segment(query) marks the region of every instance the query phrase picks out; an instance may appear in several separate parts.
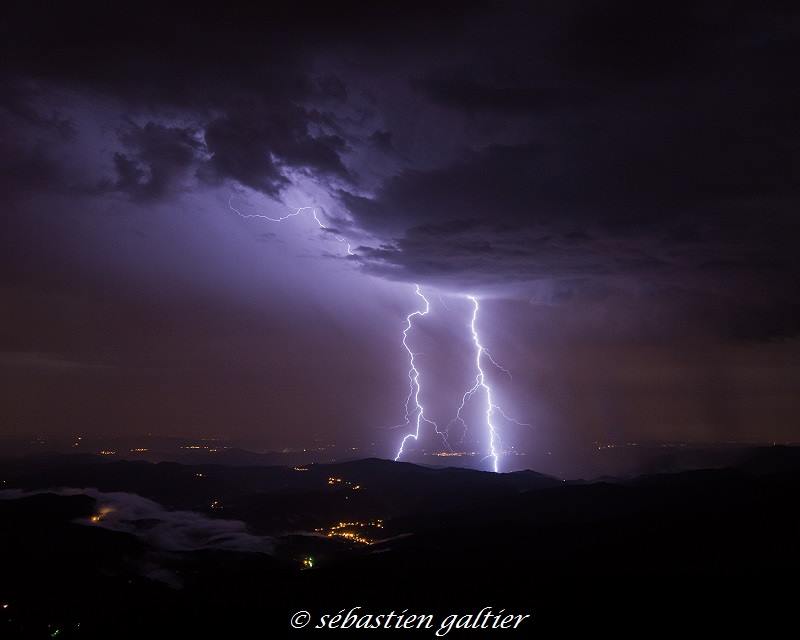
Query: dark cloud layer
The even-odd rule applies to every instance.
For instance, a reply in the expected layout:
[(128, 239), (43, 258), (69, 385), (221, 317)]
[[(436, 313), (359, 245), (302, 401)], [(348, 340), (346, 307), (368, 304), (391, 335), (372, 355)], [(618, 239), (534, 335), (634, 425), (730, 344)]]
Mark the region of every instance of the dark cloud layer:
[(196, 132), (187, 128), (167, 127), (150, 122), (142, 127), (132, 124), (120, 133), (120, 140), (125, 148), (125, 152), (116, 152), (113, 157), (118, 179), (107, 188), (126, 193), (135, 199), (144, 200), (159, 199), (168, 195), (179, 179), (193, 164), (201, 145), (197, 138)]
[[(59, 8), (45, 21), (28, 8), (17, 8), (6, 32), (4, 63), (8, 85), (18, 87), (5, 102), (8, 117), (24, 118), (32, 127), (66, 127), (63, 117), (42, 112), (23, 83), (105, 96), (140, 110), (139, 123), (121, 128), (112, 171), (102, 185), (140, 200), (170, 197), (188, 174), (212, 185), (231, 180), (278, 199), (300, 174), (331, 186), (356, 224), (378, 240), (361, 255), (368, 270), (404, 279), (436, 279), (461, 288), (498, 281), (581, 275), (685, 278), (691, 274), (736, 282), (744, 269), (780, 291), (797, 280), (796, 252), (786, 233), (794, 232), (798, 187), (793, 158), (800, 142), (796, 119), (800, 101), (788, 61), (799, 58), (797, 15), (790, 8), (743, 4), (723, 10), (712, 2), (643, 6), (634, 2), (543, 5), (510, 4), (499, 10), (477, 4), (454, 11), (417, 4), (399, 9), (362, 3), (304, 11), (282, 8), (219, 11), (125, 11), (111, 24), (97, 7)], [(424, 146), (411, 157), (402, 154), (372, 189), (362, 180), (368, 148), (400, 153), (405, 145), (383, 124), (361, 133), (341, 117), (347, 104), (366, 94), (375, 111), (394, 98), (396, 79), (428, 102), (413, 119), (440, 106), (461, 123), (457, 151), (432, 166)], [(7, 148), (14, 186), (52, 183), (59, 172), (42, 144)], [(191, 126), (164, 124), (179, 113)], [(36, 20), (36, 37), (20, 36)], [(511, 125), (515, 140), (502, 139)], [(474, 128), (495, 133), (477, 136)]]
[[(41, 125), (48, 118), (26, 99), (48, 87), (79, 92), (91, 97), (116, 100), (125, 108), (155, 119), (182, 113), (196, 120), (204, 131), (209, 162), (198, 170), (206, 181), (231, 179), (275, 197), (288, 185), (285, 169), (349, 179), (341, 157), (348, 146), (330, 127), (324, 109), (347, 98), (347, 86), (338, 76), (316, 72), (312, 64), (323, 51), (357, 47), (373, 50), (402, 42), (404, 29), (431, 34), (452, 19), (449, 10), (420, 4), (399, 9), (352, 1), (343, 5), (314, 7), (258, 6), (231, 8), (227, 10), (152, 3), (116, 9), (113, 21), (102, 4), (87, 3), (75, 6), (14, 5), (3, 24), (3, 73), (11, 94), (5, 101), (6, 111)], [(172, 166), (152, 167), (153, 162), (119, 154), (114, 157), (117, 187), (141, 199), (165, 194), (163, 182), (185, 158), (176, 147), (162, 150), (173, 157), (158, 160)], [(152, 138), (160, 126), (153, 122), (143, 125), (150, 141), (132, 141), (131, 131), (121, 133), (123, 145), (164, 144)], [(418, 34), (413, 34), (415, 45), (424, 42)], [(28, 84), (36, 88), (23, 91), (18, 87)], [(468, 3), (460, 11), (470, 12)]]
[(594, 279), (600, 287), (609, 276), (636, 278), (650, 289), (681, 290), (684, 297), (699, 289), (716, 298), (740, 298), (729, 310), (740, 309), (753, 316), (751, 335), (766, 314), (774, 317), (761, 326), (790, 328), (798, 320), (793, 295), (800, 273), (794, 241), (799, 184), (793, 161), (800, 146), (797, 117), (800, 95), (792, 83), (789, 60), (799, 59), (798, 18), (775, 9), (748, 7), (722, 12), (712, 5), (644, 7), (634, 2), (578, 6), (560, 16), (546, 16), (554, 25), (543, 40), (517, 37), (535, 21), (496, 37), (489, 48), (469, 52), (469, 64), (435, 67), (413, 85), (434, 102), (483, 126), (522, 121), (525, 140), (470, 149), (448, 165), (424, 170), (409, 168), (387, 179), (371, 197), (344, 192), (341, 199), (360, 224), (395, 240), (363, 253), (367, 269), (402, 279), (430, 279), (461, 288), (504, 282), (577, 277)]

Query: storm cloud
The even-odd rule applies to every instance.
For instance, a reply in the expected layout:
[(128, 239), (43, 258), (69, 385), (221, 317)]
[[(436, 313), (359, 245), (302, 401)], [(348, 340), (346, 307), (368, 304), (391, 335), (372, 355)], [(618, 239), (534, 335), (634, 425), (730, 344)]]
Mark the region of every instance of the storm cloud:
[[(643, 342), (673, 354), (692, 344), (698, 368), (717, 367), (705, 354), (727, 349), (741, 353), (782, 344), (788, 355), (773, 372), (782, 399), (774, 421), (782, 435), (792, 431), (791, 373), (800, 325), (797, 231), (800, 91), (793, 75), (800, 52), (800, 12), (783, 3), (619, 3), (343, 3), (214, 8), (143, 3), (120, 7), (112, 21), (102, 4), (15, 5), (2, 25), (1, 186), (7, 195), (0, 260), (2, 283), (15, 314), (0, 351), (15, 354), (8, 378), (39, 353), (59, 361), (100, 363), (120, 378), (103, 380), (121, 394), (135, 377), (151, 402), (134, 403), (144, 422), (159, 416), (180, 430), (212, 429), (210, 415), (255, 433), (265, 411), (287, 433), (373, 431), (405, 383), (401, 352), (383, 352), (414, 300), (412, 282), (452, 298), (474, 293), (514, 312), (514, 334), (497, 319), (486, 337), (515, 353), (537, 348), (518, 368), (545, 359), (566, 388), (576, 383), (566, 369), (578, 344), (615, 345), (639, 365)], [(642, 418), (621, 418), (628, 393), (617, 389), (613, 410), (604, 405), (592, 415), (552, 420), (549, 432), (607, 433), (618, 420), (634, 431)], [(687, 389), (687, 430), (713, 433), (731, 390), (700, 398)], [(289, 224), (251, 227), (227, 207), (232, 197), (238, 210), (276, 218), (313, 205), (327, 228), (322, 230), (307, 216), (294, 216)], [(207, 411), (195, 406), (198, 385), (230, 398)], [(586, 356), (586, 368), (600, 378), (605, 364)], [(168, 369), (174, 396), (155, 380)], [(15, 417), (30, 416), (29, 405), (14, 401)], [(241, 393), (259, 406), (246, 416)], [(348, 238), (355, 255), (347, 256), (337, 238)], [(642, 378), (625, 373), (620, 388)], [(601, 413), (603, 425), (583, 427)], [(647, 407), (661, 407), (671, 391)], [(368, 395), (368, 406), (348, 399)]]

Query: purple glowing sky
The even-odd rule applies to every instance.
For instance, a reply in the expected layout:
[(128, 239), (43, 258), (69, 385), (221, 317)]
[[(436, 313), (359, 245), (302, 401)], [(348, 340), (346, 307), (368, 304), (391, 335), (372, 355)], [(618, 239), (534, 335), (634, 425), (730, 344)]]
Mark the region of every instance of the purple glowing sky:
[[(4, 432), (217, 434), (260, 439), (269, 447), (304, 443), (314, 436), (376, 445), (388, 458), (397, 446), (408, 379), (401, 332), (406, 315), (418, 307), (412, 283), (421, 283), (432, 306), (410, 337), (425, 373), (426, 413), (447, 425), (475, 376), (468, 293), (481, 297), (481, 339), (514, 378), (491, 373), (499, 403), (532, 427), (502, 426), (504, 442), (537, 457), (551, 451), (562, 460), (596, 440), (796, 440), (800, 361), (798, 334), (796, 225), (799, 185), (790, 160), (800, 141), (796, 118), (800, 102), (786, 62), (797, 48), (797, 21), (754, 9), (738, 18), (709, 6), (664, 9), (657, 26), (631, 2), (604, 9), (580, 4), (533, 11), (521, 3), (499, 11), (476, 3), (455, 16), (417, 4), (394, 10), (348, 2), (341, 10), (246, 12), (220, 19), (219, 12), (153, 17), (142, 7), (109, 24), (90, 9), (59, 9), (46, 17), (17, 8), (4, 32), (4, 97), (0, 107), (5, 204), (0, 249), (5, 315), (0, 345)], [(318, 207), (328, 231), (301, 214), (279, 223), (232, 214), (230, 198), (241, 212), (280, 217), (300, 207)], [(351, 241), (355, 255), (348, 257), (337, 235)], [(470, 447), (486, 446), (484, 431)]]

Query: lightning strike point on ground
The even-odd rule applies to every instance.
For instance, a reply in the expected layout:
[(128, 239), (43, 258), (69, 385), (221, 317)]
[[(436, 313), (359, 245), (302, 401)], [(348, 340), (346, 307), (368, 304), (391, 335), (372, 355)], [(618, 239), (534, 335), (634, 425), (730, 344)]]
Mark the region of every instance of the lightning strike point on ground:
[[(408, 335), (413, 326), (413, 318), (421, 318), (428, 314), (430, 310), (429, 302), (422, 292), (419, 285), (415, 283), (415, 293), (424, 301), (424, 310), (418, 310), (408, 314), (403, 332), (402, 343), (409, 356), (410, 369), (408, 374), (410, 386), (405, 405), (405, 423), (409, 425), (414, 424), (414, 431), (403, 438), (394, 460), (398, 461), (404, 452), (406, 442), (411, 438), (418, 440), (420, 433), (421, 422), (425, 422), (433, 426), (437, 434), (442, 435), (439, 431), (438, 426), (435, 422), (427, 418), (424, 413), (424, 408), (420, 400), (421, 387), (420, 382), (420, 373), (416, 366), (415, 358), (416, 354), (408, 344)], [(413, 400), (414, 405), (413, 412), (410, 407)]]

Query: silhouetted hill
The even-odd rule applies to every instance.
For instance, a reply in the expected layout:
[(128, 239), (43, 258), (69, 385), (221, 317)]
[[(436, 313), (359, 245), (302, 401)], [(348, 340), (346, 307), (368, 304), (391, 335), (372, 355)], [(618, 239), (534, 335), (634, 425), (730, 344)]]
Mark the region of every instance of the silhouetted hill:
[(749, 449), (740, 459), (736, 467), (750, 473), (761, 474), (786, 473), (792, 473), (800, 469), (800, 447), (774, 446), (753, 449)]
[(41, 459), (11, 460), (0, 464), (0, 472), (10, 486), (33, 490), (55, 487), (93, 487), (103, 491), (122, 491), (139, 494), (170, 507), (208, 512), (213, 502), (225, 516), (248, 520), (254, 527), (266, 532), (296, 528), (312, 528), (326, 524), (331, 518), (347, 520), (374, 517), (393, 517), (407, 513), (436, 510), (443, 504), (453, 505), (493, 500), (507, 493), (556, 486), (560, 481), (534, 472), (496, 474), (457, 468), (429, 468), (411, 464), (374, 459), (293, 468), (266, 466), (251, 467), (117, 461), (111, 462), (99, 457), (60, 456)]
[[(1, 463), (0, 473), (7, 487), (94, 486), (105, 492), (129, 491), (113, 499), (136, 506), (136, 494), (145, 495), (171, 508), (192, 509), (193, 516), (157, 511), (119, 523), (123, 530), (87, 525), (87, 519), (109, 495), (38, 495), (0, 500), (0, 598), (15, 613), (9, 627), (20, 637), (44, 637), (58, 627), (61, 637), (186, 637), (190, 635), (298, 637), (285, 626), (291, 611), (335, 612), (343, 608), (413, 608), (441, 612), (491, 606), (535, 611), (537, 621), (530, 634), (588, 632), (611, 623), (619, 636), (655, 628), (713, 633), (750, 627), (764, 636), (775, 630), (794, 593), (785, 589), (800, 568), (800, 516), (794, 507), (800, 488), (800, 460), (796, 449), (769, 448), (753, 451), (735, 467), (589, 483), (566, 483), (532, 472), (496, 474), (449, 468), (429, 468), (371, 459), (299, 468), (200, 466), (100, 461), (80, 458)], [(168, 521), (184, 527), (187, 522), (210, 543), (196, 550), (163, 546), (172, 538), (154, 535)], [(232, 539), (268, 533), (273, 544), (270, 553), (230, 550)], [(341, 521), (356, 537), (332, 535)], [(244, 521), (248, 531), (238, 528), (220, 518)], [(769, 618), (752, 612), (773, 611)]]

